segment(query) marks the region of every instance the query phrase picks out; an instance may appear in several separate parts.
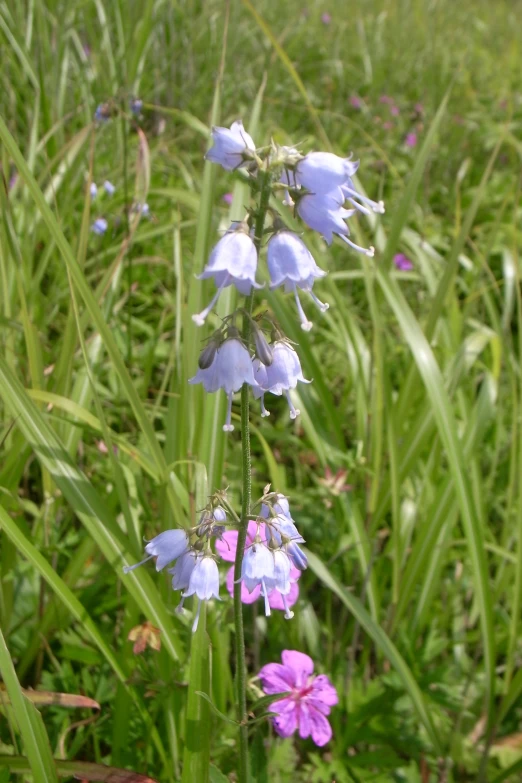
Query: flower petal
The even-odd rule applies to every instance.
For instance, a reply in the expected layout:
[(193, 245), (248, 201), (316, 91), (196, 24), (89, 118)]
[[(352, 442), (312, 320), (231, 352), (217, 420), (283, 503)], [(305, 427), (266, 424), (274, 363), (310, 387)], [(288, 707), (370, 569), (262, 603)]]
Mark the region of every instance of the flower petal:
[(221, 538), (216, 540), (216, 551), (225, 562), (234, 562), (236, 554), (237, 548), (238, 531), (226, 531)]
[[(276, 610), (285, 611), (283, 600), (281, 594), (278, 590), (273, 590), (269, 595), (269, 604), (271, 608)], [(299, 594), (299, 588), (296, 582), (291, 581), (290, 591), (286, 597), (287, 608), (290, 608), (297, 602)], [(302, 573), (298, 571), (297, 573)]]
[(326, 675), (319, 675), (314, 680), (312, 684), (312, 691), (310, 695), (310, 700), (314, 702), (321, 702), (329, 707), (338, 704), (339, 699), (335, 688), (329, 679)]
[(288, 667), (278, 663), (270, 663), (261, 668), (259, 675), (265, 693), (270, 694), (281, 693), (287, 691), (292, 690), (295, 684), (295, 678), (293, 670)]
[(295, 702), (290, 699), (283, 699), (270, 705), (269, 710), (273, 712), (278, 712), (277, 716), (273, 718), (273, 723), (276, 730), (279, 735), (284, 738), (290, 737), (296, 730), (297, 726), (298, 708)]
[(311, 705), (309, 705), (309, 715), (311, 727), (311, 735), (312, 739), (317, 746), (321, 747), (328, 743), (332, 736), (332, 730), (329, 721), (317, 710)]
[[(250, 593), (243, 581), (241, 584), (241, 601), (245, 604), (252, 604), (259, 598), (261, 591), (260, 585), (257, 585)], [(234, 588), (234, 566), (228, 570), (226, 581), (226, 586), (229, 593), (233, 598)]]
[(283, 664), (293, 670), (295, 674), (295, 683), (297, 687), (303, 687), (306, 683), (308, 677), (312, 674), (314, 667), (313, 660), (307, 655), (298, 651), (292, 650), (283, 650), (282, 655)]

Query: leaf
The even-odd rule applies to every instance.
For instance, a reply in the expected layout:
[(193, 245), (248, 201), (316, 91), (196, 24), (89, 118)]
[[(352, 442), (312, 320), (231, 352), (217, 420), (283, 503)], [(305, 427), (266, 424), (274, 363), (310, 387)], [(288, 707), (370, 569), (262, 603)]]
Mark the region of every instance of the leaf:
[[(44, 691), (37, 691), (29, 689), (22, 689), (24, 696), (37, 706), (51, 706), (49, 705), (61, 706), (65, 708), (90, 708), (100, 710), (101, 708), (98, 702), (88, 697), (82, 695)], [(1, 699), (9, 701), (8, 694), (3, 692)], [(0, 685), (0, 691), (5, 691), (5, 686)]]
[(57, 780), (56, 768), (52, 756), (48, 738), (40, 715), (36, 709), (24, 695), (20, 685), (7, 647), (2, 633), (0, 630), (0, 674), (4, 682), (28, 759), (29, 765), (27, 771), (33, 774), (35, 781), (50, 783)]
[[(89, 762), (55, 760), (58, 775), (62, 777), (73, 777), (77, 780), (101, 783), (159, 783), (156, 780), (146, 775), (131, 771)], [(26, 758), (18, 756), (0, 756), (0, 767), (7, 767), (13, 772), (19, 774), (29, 773), (31, 769)], [(39, 783), (47, 783), (47, 778), (38, 778)]]
[(214, 704), (211, 699), (209, 695), (201, 691), (195, 691), (196, 694), (207, 701), (215, 715), (225, 722), (237, 725), (237, 721), (230, 718), (220, 711)]

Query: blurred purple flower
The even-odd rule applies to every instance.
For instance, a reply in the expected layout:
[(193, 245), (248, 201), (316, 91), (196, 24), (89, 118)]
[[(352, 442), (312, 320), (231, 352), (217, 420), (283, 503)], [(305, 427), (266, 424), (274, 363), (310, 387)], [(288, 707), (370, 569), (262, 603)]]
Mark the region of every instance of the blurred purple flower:
[(393, 262), (398, 271), (410, 271), (414, 268), (412, 262), (406, 255), (402, 253), (398, 253), (393, 257)]
[(406, 135), (405, 142), (406, 146), (412, 148), (416, 146), (417, 142), (417, 135), (415, 132), (411, 132)]
[(321, 17), (321, 20), (324, 25), (329, 25), (331, 22), (331, 15), (328, 13), (323, 13)]
[(393, 103), (393, 98), (387, 95), (384, 94), (380, 96), (379, 101), (382, 104), (392, 105)]
[(352, 107), (356, 109), (361, 109), (363, 105), (363, 101), (360, 97), (356, 95), (352, 95), (349, 100)]
[(393, 116), (397, 116), (400, 114), (400, 110), (398, 106), (394, 105), (392, 105), (390, 109), (390, 111)]
[(310, 736), (315, 744), (320, 747), (328, 743), (332, 736), (332, 729), (326, 717), (330, 713), (331, 707), (338, 703), (337, 691), (326, 675), (313, 676), (314, 663), (308, 655), (294, 650), (282, 650), (282, 664), (274, 663), (267, 664), (260, 670), (259, 675), (265, 694), (276, 694), (290, 691), (289, 695), (272, 703), (269, 707), (269, 711), (277, 713), (273, 720), (274, 726), (280, 737), (289, 738), (298, 728), (300, 737), (304, 739)]
[(222, 200), (228, 205), (231, 205), (233, 200), (233, 193), (229, 192), (230, 193), (226, 193), (222, 196)]
[(418, 102), (417, 102), (414, 107), (414, 109), (417, 114), (422, 116), (424, 113), (424, 107), (422, 103)]
[(394, 127), (394, 125), (392, 121), (385, 121), (382, 125), (383, 129), (388, 130), (392, 130)]

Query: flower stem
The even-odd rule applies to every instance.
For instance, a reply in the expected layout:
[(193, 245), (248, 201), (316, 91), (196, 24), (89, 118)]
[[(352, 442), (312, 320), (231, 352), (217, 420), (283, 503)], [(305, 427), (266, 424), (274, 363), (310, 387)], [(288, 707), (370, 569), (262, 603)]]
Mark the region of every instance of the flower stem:
[[(249, 387), (245, 383), (241, 390), (241, 429), (242, 451), (242, 507), (234, 569), (234, 606), (237, 704), (239, 727), (239, 754), (238, 775), (239, 783), (248, 783), (249, 779), (247, 710), (246, 701), (246, 684), (247, 676), (245, 654), (245, 647), (240, 580), (251, 505), (251, 465), (249, 411)], [(268, 171), (260, 170), (258, 174), (260, 183), (260, 200), (255, 222), (255, 236), (254, 243), (259, 254), (265, 221), (271, 190), (271, 179)], [(247, 348), (251, 338), (251, 315), (253, 307), (254, 290), (253, 288), (245, 303), (242, 336)]]

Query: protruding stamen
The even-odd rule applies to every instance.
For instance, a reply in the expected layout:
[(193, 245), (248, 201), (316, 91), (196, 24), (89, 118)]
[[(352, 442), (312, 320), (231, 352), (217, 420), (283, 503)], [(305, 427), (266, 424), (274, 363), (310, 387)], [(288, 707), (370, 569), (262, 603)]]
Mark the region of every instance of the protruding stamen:
[(180, 602), (176, 608), (175, 607), (175, 612), (181, 616), (184, 612), (184, 608), (183, 606), (185, 598), (183, 594), (180, 601)]
[(217, 290), (210, 302), (208, 306), (198, 314), (193, 314), (192, 319), (198, 326), (202, 326), (211, 311), (214, 307), (218, 300), (224, 287), (228, 284), (230, 276), (231, 275), (227, 275), (222, 283)]
[(358, 202), (351, 198), (348, 198), (349, 202), (354, 205), (354, 207), (362, 213), (366, 215), (370, 215), (372, 211), (372, 210), (369, 209), (358, 203)]
[(286, 596), (281, 594), (283, 605), (285, 610), (285, 614), (284, 615), (285, 619), (291, 619), (294, 617), (294, 613), (290, 610), (287, 603)]
[(344, 194), (348, 195), (349, 199), (358, 210), (360, 207), (356, 202), (356, 200), (360, 201), (368, 205), (373, 212), (381, 214), (384, 214), (385, 210), (384, 203), (383, 201), (376, 202), (363, 195), (351, 188), (345, 186), (343, 189)]
[(373, 246), (371, 246), (368, 248), (364, 248), (356, 244), (350, 240), (347, 236), (339, 234), (340, 238), (351, 247), (355, 250), (364, 254), (369, 257), (374, 257), (375, 250)]
[(290, 410), (290, 417), (293, 421), (299, 414), (300, 416), (300, 410), (295, 408), (291, 400), (289, 391), (285, 390), (285, 394)]
[(234, 425), (231, 424), (231, 414), (233, 394), (231, 393), (227, 395), (227, 411), (226, 422), (223, 426), (223, 431), (230, 432), (234, 430)]
[(297, 289), (297, 286), (294, 290), (294, 294), (297, 308), (300, 318), (301, 324), (301, 328), (305, 331), (309, 331), (312, 329), (313, 323), (307, 319), (306, 314), (305, 314), (300, 301)]
[(199, 621), (201, 606), (201, 601), (202, 600), (198, 599), (198, 603), (196, 613), (192, 627), (192, 632), (195, 633), (197, 629)]
[(133, 565), (129, 566), (124, 566), (122, 571), (126, 574), (134, 570), (149, 560), (152, 559), (153, 555), (150, 555), (143, 560)]
[(267, 593), (264, 579), (262, 579), (261, 582), (261, 590), (263, 597), (264, 595), (265, 607), (265, 614), (267, 617), (271, 615), (271, 610), (268, 597), (268, 593)]
[(288, 191), (285, 191), (285, 197), (282, 203), (285, 206), (291, 207), (295, 206), (295, 202), (294, 201), (291, 197)]
[(261, 416), (262, 417), (266, 417), (270, 416), (270, 412), (266, 409), (264, 402), (264, 394), (262, 394), (260, 398)]
[(312, 299), (317, 306), (320, 310), (320, 311), (324, 313), (325, 312), (329, 309), (329, 305), (330, 304), (321, 302), (312, 290), (310, 290), (309, 293)]

